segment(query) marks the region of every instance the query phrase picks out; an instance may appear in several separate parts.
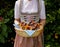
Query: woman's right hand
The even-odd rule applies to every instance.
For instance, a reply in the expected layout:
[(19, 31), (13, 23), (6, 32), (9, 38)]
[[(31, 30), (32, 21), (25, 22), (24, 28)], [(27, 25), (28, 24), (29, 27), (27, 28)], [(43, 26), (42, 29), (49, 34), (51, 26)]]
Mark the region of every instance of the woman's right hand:
[(15, 24), (19, 24), (21, 22), (20, 19), (15, 19), (14, 22)]

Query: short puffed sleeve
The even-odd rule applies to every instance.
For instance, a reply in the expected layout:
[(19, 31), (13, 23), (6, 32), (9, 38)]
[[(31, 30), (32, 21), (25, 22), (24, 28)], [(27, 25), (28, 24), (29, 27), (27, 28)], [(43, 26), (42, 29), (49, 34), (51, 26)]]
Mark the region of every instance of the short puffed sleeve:
[(14, 11), (14, 18), (16, 19), (20, 18), (20, 14), (19, 9), (20, 11), (19, 6), (19, 2), (17, 1), (15, 2)]
[(40, 19), (46, 19), (45, 7), (44, 1), (42, 0), (40, 0)]

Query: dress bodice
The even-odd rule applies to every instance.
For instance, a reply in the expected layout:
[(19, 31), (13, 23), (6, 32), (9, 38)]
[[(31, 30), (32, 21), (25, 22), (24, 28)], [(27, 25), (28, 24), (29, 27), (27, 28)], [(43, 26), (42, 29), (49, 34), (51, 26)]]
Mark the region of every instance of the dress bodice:
[(28, 23), (32, 21), (38, 22), (39, 20), (40, 19), (38, 14), (34, 14), (36, 15), (21, 15), (20, 18), (22, 22), (24, 22)]

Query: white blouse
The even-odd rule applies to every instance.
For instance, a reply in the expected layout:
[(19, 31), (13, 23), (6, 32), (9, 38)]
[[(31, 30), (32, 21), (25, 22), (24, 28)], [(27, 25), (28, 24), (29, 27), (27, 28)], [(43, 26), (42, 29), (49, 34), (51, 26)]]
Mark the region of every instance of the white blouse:
[(25, 13), (34, 13), (38, 12), (38, 4), (37, 0), (30, 0), (32, 1), (26, 0), (21, 0), (23, 1), (22, 8), (22, 12)]
[[(30, 1), (26, 0), (22, 0), (23, 2), (21, 12), (26, 13), (31, 13), (39, 11), (38, 10), (38, 5), (37, 0), (32, 0)], [(41, 9), (39, 17), (41, 18), (39, 19), (46, 19), (45, 11), (45, 7), (44, 2), (43, 0), (39, 1), (41, 2), (40, 5), (40, 9)], [(20, 10), (19, 12), (20, 8), (19, 9), (20, 5), (19, 7), (19, 1), (16, 1), (15, 3), (14, 14), (14, 18), (18, 19), (19, 17), (20, 19)]]

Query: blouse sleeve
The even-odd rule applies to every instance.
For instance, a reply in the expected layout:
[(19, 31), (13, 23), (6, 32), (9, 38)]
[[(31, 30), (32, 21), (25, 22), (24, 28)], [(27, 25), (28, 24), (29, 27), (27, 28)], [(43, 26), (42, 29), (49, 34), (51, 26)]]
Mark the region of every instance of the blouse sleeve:
[(46, 19), (45, 9), (45, 5), (43, 0), (41, 0), (40, 5), (41, 10), (40, 11), (40, 19)]
[(15, 3), (14, 14), (14, 18), (16, 19), (20, 18), (19, 9), (19, 4), (17, 0)]

